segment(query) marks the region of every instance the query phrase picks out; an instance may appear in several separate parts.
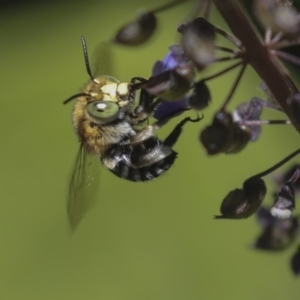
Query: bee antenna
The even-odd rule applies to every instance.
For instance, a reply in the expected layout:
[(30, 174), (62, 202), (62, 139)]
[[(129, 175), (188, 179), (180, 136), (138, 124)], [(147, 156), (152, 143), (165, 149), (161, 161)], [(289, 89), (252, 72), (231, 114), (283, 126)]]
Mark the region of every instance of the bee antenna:
[(85, 39), (82, 35), (81, 38), (83, 48), (85, 63), (87, 72), (90, 77), (92, 81), (99, 84), (99, 83), (94, 77), (92, 74), (89, 62), (87, 47)]
[(79, 97), (84, 96), (90, 96), (88, 94), (84, 93), (78, 93), (80, 94), (76, 94), (63, 101), (63, 104), (66, 104), (72, 100)]

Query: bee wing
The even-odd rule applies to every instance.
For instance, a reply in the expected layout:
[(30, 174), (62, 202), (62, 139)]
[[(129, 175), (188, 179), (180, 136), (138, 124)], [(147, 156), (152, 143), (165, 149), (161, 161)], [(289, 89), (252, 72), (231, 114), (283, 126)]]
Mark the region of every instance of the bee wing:
[(98, 192), (100, 184), (100, 170), (99, 159), (95, 156), (89, 154), (82, 143), (78, 152), (72, 173), (70, 182), (67, 203), (67, 212), (69, 221), (72, 231), (74, 231), (81, 221), (86, 213), (93, 207), (98, 197)]
[(93, 51), (92, 60), (92, 64), (93, 68), (92, 72), (95, 77), (100, 76), (114, 74), (113, 62), (112, 55), (112, 46), (110, 42), (108, 41), (104, 41), (100, 43), (99, 43), (95, 50)]

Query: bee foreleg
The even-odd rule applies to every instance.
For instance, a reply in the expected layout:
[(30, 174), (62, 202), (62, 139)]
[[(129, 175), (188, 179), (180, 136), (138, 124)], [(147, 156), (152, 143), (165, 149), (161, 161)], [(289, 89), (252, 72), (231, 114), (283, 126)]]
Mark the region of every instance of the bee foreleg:
[(155, 109), (161, 102), (163, 100), (159, 99), (154, 100), (156, 97), (150, 94), (146, 91), (142, 89), (141, 89), (139, 102), (137, 107), (135, 109), (130, 115), (130, 119), (131, 123), (135, 125), (143, 122), (149, 118)]

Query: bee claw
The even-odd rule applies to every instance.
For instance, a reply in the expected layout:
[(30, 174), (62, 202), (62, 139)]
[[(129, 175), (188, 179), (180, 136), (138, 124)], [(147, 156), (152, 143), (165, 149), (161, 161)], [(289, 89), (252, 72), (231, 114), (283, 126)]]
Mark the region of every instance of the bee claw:
[(197, 122), (201, 121), (204, 117), (204, 114), (201, 115), (201, 118), (197, 112), (197, 118), (194, 119), (190, 118), (189, 119), (190, 122)]

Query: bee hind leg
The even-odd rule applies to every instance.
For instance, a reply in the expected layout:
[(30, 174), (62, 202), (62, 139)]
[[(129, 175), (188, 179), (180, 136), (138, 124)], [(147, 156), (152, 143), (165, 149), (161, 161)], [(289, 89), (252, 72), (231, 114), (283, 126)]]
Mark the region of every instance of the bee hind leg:
[(166, 138), (163, 142), (163, 145), (171, 148), (174, 146), (182, 132), (183, 126), (188, 122), (198, 122), (202, 120), (203, 118), (203, 116), (201, 117), (200, 118), (198, 114), (196, 119), (193, 119), (189, 117), (185, 118), (175, 126), (175, 127), (172, 131)]
[[(142, 142), (152, 137), (156, 137), (155, 132), (157, 130), (161, 128), (169, 122), (173, 117), (177, 115), (177, 113), (168, 116), (162, 119), (157, 121), (151, 125), (146, 126), (146, 127), (135, 135), (132, 141), (133, 144), (137, 144)], [(189, 117), (185, 118), (180, 122), (177, 124), (173, 130), (165, 140), (163, 144), (167, 146), (171, 146), (171, 147), (175, 144), (179, 137), (182, 131), (183, 126), (188, 122), (198, 122), (203, 119), (203, 115), (202, 117), (197, 116), (196, 120)]]
[[(177, 156), (177, 154), (172, 148), (177, 141), (182, 131), (183, 126), (188, 122), (197, 122), (203, 119), (198, 116), (195, 120), (189, 117), (184, 119), (179, 123), (175, 127), (172, 131), (163, 142), (157, 139), (155, 134), (155, 130), (165, 125), (168, 120), (164, 120), (164, 123), (162, 120), (158, 121), (142, 130), (135, 136), (132, 142), (133, 148), (130, 156), (131, 164), (133, 168), (139, 169), (147, 167), (148, 171), (150, 167), (150, 173), (155, 177), (164, 172), (172, 165)], [(146, 176), (149, 178), (152, 176), (148, 175)]]

